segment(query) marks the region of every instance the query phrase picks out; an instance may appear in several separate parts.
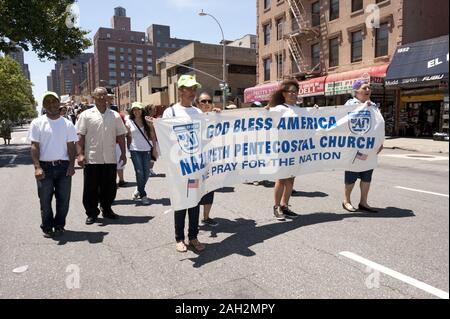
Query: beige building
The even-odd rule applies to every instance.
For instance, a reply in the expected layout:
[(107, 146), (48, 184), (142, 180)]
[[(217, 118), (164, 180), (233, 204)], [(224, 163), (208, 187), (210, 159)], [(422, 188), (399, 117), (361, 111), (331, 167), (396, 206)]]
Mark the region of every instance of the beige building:
[(320, 105), (331, 105), (342, 104), (348, 99), (352, 84), (356, 79), (366, 78), (379, 89), (374, 90), (374, 100), (380, 104), (385, 114), (392, 114), (395, 101), (395, 93), (386, 91), (383, 84), (389, 64), (398, 45), (400, 45), (448, 34), (448, 0), (438, 0), (431, 2), (422, 0), (257, 0), (257, 35), (258, 39), (257, 60), (257, 87), (246, 90), (245, 97), (247, 102), (258, 101), (267, 101), (282, 79), (295, 76), (301, 84), (300, 94), (306, 106), (316, 103)]
[[(222, 92), (220, 88), (221, 80), (223, 77), (223, 46), (219, 45), (199, 43), (191, 43), (185, 47), (159, 60), (157, 68), (160, 72), (161, 78), (161, 86), (168, 95), (169, 104), (178, 102), (178, 97), (177, 82), (180, 76), (184, 74), (193, 74), (203, 86), (202, 91), (208, 92), (213, 98), (215, 103), (220, 105), (222, 100)], [(226, 45), (226, 56), (228, 68), (227, 82), (230, 88), (230, 93), (228, 100), (238, 104), (242, 103), (245, 89), (256, 85), (256, 53), (255, 49), (240, 47), (234, 47)], [(182, 65), (188, 66), (189, 68), (183, 67)]]

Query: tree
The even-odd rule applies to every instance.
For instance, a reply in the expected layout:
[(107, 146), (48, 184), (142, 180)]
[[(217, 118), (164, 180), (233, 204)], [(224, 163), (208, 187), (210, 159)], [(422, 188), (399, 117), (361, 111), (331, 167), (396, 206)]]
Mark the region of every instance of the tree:
[(32, 90), (32, 84), (23, 74), (20, 65), (15, 61), (8, 57), (0, 57), (0, 120), (9, 119), (15, 121), (23, 119), (36, 117), (37, 113), (35, 107), (36, 104), (33, 97)]
[(28, 52), (31, 46), (41, 60), (45, 59), (62, 60), (68, 57), (73, 58), (91, 45), (90, 40), (84, 37), (90, 33), (72, 25), (75, 18), (69, 9), (77, 1), (73, 0), (0, 0), (0, 50), (6, 53), (12, 51), (18, 45)]

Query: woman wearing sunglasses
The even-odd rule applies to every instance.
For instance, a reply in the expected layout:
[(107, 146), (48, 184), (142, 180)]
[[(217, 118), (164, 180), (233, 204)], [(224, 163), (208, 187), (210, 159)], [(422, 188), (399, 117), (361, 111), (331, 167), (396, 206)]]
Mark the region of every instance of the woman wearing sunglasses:
[[(208, 226), (214, 227), (218, 226), (218, 222), (211, 218), (210, 219), (210, 214), (214, 200), (214, 192), (210, 192), (203, 197), (200, 203), (204, 208), (202, 223), (203, 225)], [(207, 113), (213, 111), (214, 107), (213, 102), (211, 97), (208, 93), (204, 92), (199, 95), (196, 101), (197, 107), (202, 110), (203, 113)]]

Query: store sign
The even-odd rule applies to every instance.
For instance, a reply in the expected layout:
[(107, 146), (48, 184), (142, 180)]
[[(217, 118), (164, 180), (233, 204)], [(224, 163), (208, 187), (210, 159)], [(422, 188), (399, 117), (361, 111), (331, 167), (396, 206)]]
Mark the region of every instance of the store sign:
[(300, 83), (299, 88), (299, 95), (303, 97), (322, 95), (325, 93), (325, 87), (324, 82), (310, 82), (308, 83)]
[(325, 95), (328, 96), (338, 95), (347, 94), (351, 94), (352, 92), (352, 87), (355, 82), (360, 79), (353, 79), (349, 80), (332, 82), (326, 84)]

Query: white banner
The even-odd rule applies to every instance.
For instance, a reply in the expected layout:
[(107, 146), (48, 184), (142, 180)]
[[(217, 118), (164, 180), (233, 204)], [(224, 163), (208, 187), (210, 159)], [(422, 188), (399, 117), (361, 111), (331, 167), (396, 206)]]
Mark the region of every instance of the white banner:
[(284, 117), (281, 112), (272, 112), (262, 109), (246, 109), (204, 114), (187, 118), (158, 119), (154, 122), (162, 156), (161, 160), (167, 167), (167, 177), (171, 187), (171, 201), (173, 210), (177, 210), (195, 207), (204, 195), (212, 191), (241, 183), (265, 180), (274, 180), (330, 170), (346, 170), (360, 172), (375, 168), (377, 164), (377, 152), (384, 142), (385, 132), (384, 120), (378, 109), (361, 105), (299, 109), (295, 116)]

